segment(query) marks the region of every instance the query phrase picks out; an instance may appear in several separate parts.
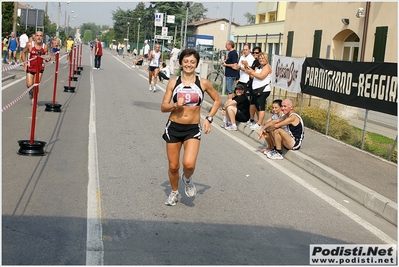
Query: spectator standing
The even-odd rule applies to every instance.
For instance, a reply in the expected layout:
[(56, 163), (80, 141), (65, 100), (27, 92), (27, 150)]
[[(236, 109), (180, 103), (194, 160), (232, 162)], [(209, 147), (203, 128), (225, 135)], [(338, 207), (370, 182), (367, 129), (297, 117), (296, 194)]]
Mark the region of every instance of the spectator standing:
[[(36, 79), (36, 75), (39, 75), (39, 82), (41, 81), (42, 75), (44, 72), (44, 68), (45, 66), (44, 61), (49, 61), (50, 58), (43, 60), (42, 56), (48, 54), (48, 48), (43, 41), (43, 34), (41, 31), (37, 31), (35, 35), (35, 40), (27, 43), (23, 51), (21, 51), (21, 58), (24, 63), (26, 71), (26, 84), (28, 89), (35, 83)], [(33, 100), (34, 95), (33, 94), (33, 87), (29, 92), (29, 98)], [(37, 64), (39, 64), (39, 73), (36, 73), (37, 69)], [(30, 61), (27, 62), (26, 57), (27, 52), (28, 54), (28, 58)], [(33, 58), (38, 56), (40, 58), (37, 60)], [(30, 60), (31, 59), (35, 60)]]
[[(29, 42), (29, 38), (27, 34), (27, 30), (24, 30), (23, 34), (19, 37), (20, 49), (21, 52), (25, 47), (28, 42)], [(20, 56), (20, 62), (21, 60), (21, 54)]]
[(162, 67), (159, 72), (158, 75), (160, 82), (164, 83), (163, 82), (164, 78), (165, 80), (169, 80), (170, 78), (170, 71), (165, 62), (163, 62), (162, 65)]
[(175, 70), (178, 64), (178, 55), (180, 51), (181, 50), (177, 48), (175, 44), (174, 43), (173, 48), (171, 51), (170, 58), (170, 74), (173, 75), (175, 74)]
[(145, 40), (143, 49), (144, 59), (145, 65), (148, 65), (148, 54), (150, 50), (150, 47), (147, 40)]
[[(269, 159), (283, 159), (282, 150), (282, 146), (289, 150), (299, 150), (303, 140), (304, 136), (304, 126), (303, 121), (299, 114), (296, 113), (294, 109), (292, 100), (288, 99), (282, 100), (282, 110), (285, 116), (272, 126), (272, 131), (271, 131), (273, 143), (275, 148), (265, 154)], [(288, 126), (288, 132), (282, 128), (284, 126)]]
[(133, 56), (136, 57), (138, 52), (137, 51), (136, 47), (135, 49), (134, 47), (132, 54), (133, 52)]
[(222, 62), (222, 64), (225, 68), (225, 84), (226, 90), (228, 94), (228, 98), (231, 99), (233, 98), (233, 91), (235, 86), (235, 82), (238, 74), (238, 56), (237, 52), (234, 48), (234, 43), (232, 40), (228, 40), (225, 46), (228, 52), (226, 59)]
[[(181, 76), (171, 79), (168, 84), (162, 101), (161, 110), (163, 113), (170, 112), (163, 137), (166, 142), (166, 152), (169, 164), (168, 173), (171, 188), (171, 192), (164, 205), (172, 206), (176, 205), (179, 200), (178, 184), (180, 178), (185, 186), (185, 194), (189, 197), (194, 197), (196, 194), (196, 188), (193, 182), (192, 176), (194, 172), (199, 150), (202, 131), (206, 134), (210, 133), (213, 118), (221, 104), (221, 99), (218, 93), (209, 81), (196, 75), (195, 70), (199, 63), (200, 58), (198, 52), (193, 49), (186, 49), (181, 52), (179, 60), (182, 69)], [(201, 127), (200, 120), (201, 105), (204, 98), (205, 92), (212, 98), (213, 104)], [(181, 176), (179, 175), (180, 163), (180, 156), (182, 147), (184, 149), (182, 162), (183, 170)]]
[(245, 88), (243, 84), (237, 84), (235, 88), (235, 94), (237, 95), (230, 99), (227, 100), (222, 109), (222, 115), (226, 115), (226, 124), (223, 125), (226, 130), (236, 131), (237, 129), (236, 121), (241, 122), (246, 122), (249, 118), (249, 110), (250, 102), (245, 95)]
[[(251, 126), (255, 124), (254, 117), (255, 119), (255, 114), (256, 114), (258, 118), (258, 112), (256, 108), (256, 94), (253, 93), (252, 85), (253, 79), (253, 78), (250, 74), (249, 76), (248, 87), (249, 91), (250, 103), (251, 101), (250, 110), (250, 118), (246, 123), (247, 126)], [(254, 70), (260, 66), (260, 64), (258, 58), (259, 53), (261, 53), (261, 48), (259, 47), (254, 47), (252, 51), (252, 55), (254, 56), (254, 61), (250, 68)]]
[(249, 94), (248, 84), (250, 79), (250, 75), (245, 72), (245, 69), (251, 66), (255, 60), (255, 59), (250, 52), (250, 48), (248, 44), (244, 44), (242, 52), (242, 55), (238, 63), (239, 73), (239, 77), (238, 84), (242, 84), (244, 86), (245, 94)]
[(257, 123), (252, 125), (249, 129), (257, 131), (261, 128), (265, 114), (265, 110), (266, 100), (269, 95), (271, 91), (271, 75), (272, 71), (271, 67), (268, 63), (268, 54), (264, 53), (260, 53), (258, 57), (259, 62), (260, 66), (254, 70), (250, 68), (245, 69), (247, 73), (254, 77), (253, 79), (252, 86), (254, 94), (256, 94), (256, 108), (258, 112), (258, 119)]
[(125, 45), (126, 44), (122, 43), (121, 42), (119, 51), (120, 55), (124, 56), (123, 52), (124, 54)]
[[(160, 48), (160, 44), (156, 43), (158, 44), (155, 44), (154, 50), (150, 51), (148, 55), (148, 60), (150, 61), (149, 66), (149, 71), (148, 69), (149, 75), (149, 91), (153, 90), (154, 94), (156, 91), (156, 86), (160, 64), (161, 56)], [(152, 82), (153, 80), (153, 84), (152, 86)]]
[(95, 57), (94, 64), (94, 69), (100, 70), (101, 62), (101, 58), (103, 54), (102, 49), (102, 45), (98, 38), (95, 38), (95, 42), (94, 53)]
[(7, 63), (8, 51), (8, 37), (9, 36), (5, 35), (2, 42), (3, 59), (3, 61), (4, 65), (5, 64)]
[(8, 45), (8, 57), (9, 55), (8, 62), (10, 64), (14, 64), (14, 63), (16, 60), (16, 54), (19, 46), (19, 42), (14, 32), (11, 32), (11, 37), (9, 38)]

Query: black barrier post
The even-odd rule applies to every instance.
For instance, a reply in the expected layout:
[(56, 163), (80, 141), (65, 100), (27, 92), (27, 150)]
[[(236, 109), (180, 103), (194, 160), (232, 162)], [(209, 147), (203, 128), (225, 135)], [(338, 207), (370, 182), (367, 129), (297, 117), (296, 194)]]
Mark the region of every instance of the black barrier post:
[(64, 92), (73, 92), (74, 94), (75, 90), (75, 87), (71, 87), (72, 75), (72, 67), (73, 53), (73, 49), (71, 49), (69, 57), (69, 63), (70, 67), (68, 79), (68, 86), (64, 86)]
[(56, 62), (54, 80), (54, 87), (52, 103), (51, 104), (47, 103), (45, 104), (46, 106), (45, 111), (56, 112), (61, 112), (61, 104), (57, 104), (55, 103), (56, 97), (56, 92), (58, 75), (59, 59), (59, 52), (57, 52), (55, 56), (56, 58)]
[(31, 127), (30, 140), (20, 140), (18, 141), (20, 148), (18, 152), (19, 155), (34, 156), (41, 156), (45, 155), (44, 148), (46, 142), (42, 141), (38, 141), (34, 140), (35, 127), (37, 107), (37, 102), (39, 90), (39, 74), (40, 58), (41, 54), (39, 53), (36, 59), (36, 67), (35, 82), (36, 86), (34, 86), (34, 91), (32, 113), (32, 120)]

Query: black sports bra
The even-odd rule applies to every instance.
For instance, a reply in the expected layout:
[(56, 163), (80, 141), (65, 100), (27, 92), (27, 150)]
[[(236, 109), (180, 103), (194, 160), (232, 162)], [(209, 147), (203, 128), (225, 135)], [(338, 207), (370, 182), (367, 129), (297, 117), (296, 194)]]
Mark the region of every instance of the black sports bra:
[(175, 88), (174, 86), (172, 97), (174, 103), (176, 103), (178, 99), (179, 98), (184, 97), (185, 101), (184, 104), (186, 106), (201, 106), (204, 95), (204, 93), (202, 89), (200, 84), (200, 80), (198, 76), (196, 76), (196, 80), (195, 83), (190, 86), (184, 86), (181, 81), (181, 77), (179, 76), (176, 81)]

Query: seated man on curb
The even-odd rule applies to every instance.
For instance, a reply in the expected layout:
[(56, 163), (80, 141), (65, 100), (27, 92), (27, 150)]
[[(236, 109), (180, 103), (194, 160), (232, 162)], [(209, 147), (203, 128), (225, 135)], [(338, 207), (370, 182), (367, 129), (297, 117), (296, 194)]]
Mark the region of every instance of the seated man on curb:
[[(282, 101), (282, 110), (285, 116), (279, 119), (279, 121), (275, 123), (271, 126), (271, 132), (272, 138), (275, 148), (266, 153), (266, 156), (271, 159), (283, 159), (282, 152), (282, 146), (289, 150), (298, 150), (304, 137), (304, 126), (302, 118), (294, 111), (293, 107), (293, 103), (291, 99), (286, 99)], [(288, 132), (281, 127), (288, 126)]]
[(132, 68), (137, 68), (135, 67), (139, 66), (143, 64), (143, 56), (141, 55), (139, 55), (139, 58), (134, 60), (133, 59), (133, 63)]
[(237, 131), (236, 121), (243, 122), (248, 121), (249, 117), (249, 110), (250, 102), (245, 95), (245, 87), (241, 84), (237, 84), (234, 91), (236, 95), (232, 99), (228, 99), (224, 105), (222, 109), (222, 115), (225, 116), (227, 121), (221, 126), (228, 130)]

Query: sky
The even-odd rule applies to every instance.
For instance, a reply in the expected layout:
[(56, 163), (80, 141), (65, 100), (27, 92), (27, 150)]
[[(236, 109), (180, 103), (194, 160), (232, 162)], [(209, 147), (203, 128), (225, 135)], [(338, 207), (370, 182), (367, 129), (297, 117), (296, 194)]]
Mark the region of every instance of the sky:
[[(50, 18), (53, 22), (57, 22), (58, 10), (58, 4), (61, 3), (61, 8), (60, 25), (64, 25), (67, 17), (70, 16), (70, 26), (73, 28), (88, 22), (92, 22), (98, 25), (107, 25), (112, 26), (113, 24), (111, 10), (117, 10), (119, 6), (123, 10), (129, 9), (133, 10), (139, 1), (115, 1), (111, 0), (107, 2), (101, 2), (105, 0), (93, 1), (82, 1), (72, 0), (69, 4), (65, 1), (61, 2), (48, 2), (48, 13)], [(230, 19), (230, 14), (231, 2), (223, 1), (218, 2), (206, 0), (200, 1), (208, 11), (205, 15), (209, 18), (223, 18)], [(245, 25), (247, 21), (243, 15), (247, 12), (254, 14), (256, 13), (256, 6), (257, 2), (252, 0), (245, 2), (233, 2), (233, 14), (232, 12), (233, 21), (241, 25)], [(29, 4), (32, 8), (45, 10), (45, 2), (29, 1), (21, 1), (22, 4)], [(144, 0), (142, 2), (150, 2)], [(193, 2), (199, 2), (198, 0)]]

